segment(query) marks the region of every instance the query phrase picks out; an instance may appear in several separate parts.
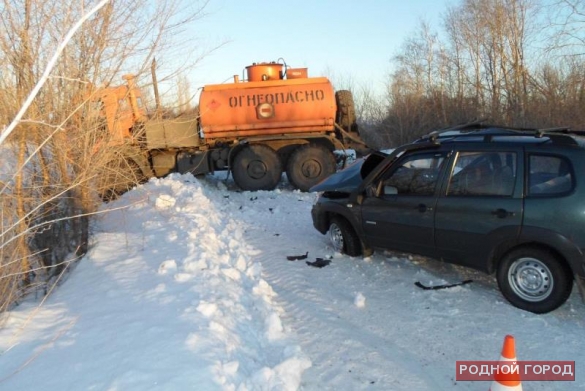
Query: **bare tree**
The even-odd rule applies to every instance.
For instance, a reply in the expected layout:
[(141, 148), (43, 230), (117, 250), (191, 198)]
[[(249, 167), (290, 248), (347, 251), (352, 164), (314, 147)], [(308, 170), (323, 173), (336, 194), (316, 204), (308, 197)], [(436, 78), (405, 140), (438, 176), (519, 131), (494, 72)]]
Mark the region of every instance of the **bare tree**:
[(561, 55), (581, 56), (585, 55), (585, 3), (580, 0), (557, 0), (551, 5), (550, 22), (552, 27), (550, 43), (547, 48), (551, 51)]
[[(81, 1), (1, 0), (0, 5), (0, 62), (1, 66), (0, 91), (15, 98), (0, 103), (0, 124), (10, 124), (44, 72), (48, 63), (74, 25), (96, 5), (107, 3), (83, 23), (83, 28), (76, 32), (60, 54), (46, 81), (36, 94), (4, 146), (15, 151), (16, 166), (10, 178), (0, 178), (0, 193), (3, 203), (0, 237), (0, 293), (19, 285), (27, 287), (43, 273), (50, 275), (60, 271), (65, 262), (81, 255), (87, 250), (89, 234), (87, 216), (95, 211), (98, 200), (93, 189), (96, 174), (107, 161), (112, 148), (98, 148), (108, 142), (100, 124), (88, 114), (88, 93), (94, 85), (108, 84), (125, 73), (146, 74), (153, 56), (169, 60), (180, 50), (182, 59), (193, 59), (189, 62), (177, 63), (176, 72), (184, 71), (205, 55), (205, 49), (186, 45), (191, 41), (182, 32), (203, 16), (208, 1), (164, 0), (154, 2), (142, 0)], [(2, 295), (0, 310), (5, 309), (18, 295)], [(12, 265), (19, 265), (19, 273), (13, 272)], [(6, 128), (0, 136), (7, 136)]]
[[(585, 101), (585, 82), (582, 57), (585, 40), (585, 3), (581, 1), (563, 0), (544, 2), (537, 0), (461, 0), (448, 8), (443, 18), (443, 32), (435, 33), (423, 22), (405, 41), (399, 52), (393, 59), (394, 70), (388, 82), (388, 108), (380, 129), (394, 145), (408, 142), (432, 130), (476, 119), (522, 127), (546, 127), (567, 125), (576, 128), (585, 128), (585, 119), (582, 108)], [(547, 25), (545, 15), (552, 15)]]

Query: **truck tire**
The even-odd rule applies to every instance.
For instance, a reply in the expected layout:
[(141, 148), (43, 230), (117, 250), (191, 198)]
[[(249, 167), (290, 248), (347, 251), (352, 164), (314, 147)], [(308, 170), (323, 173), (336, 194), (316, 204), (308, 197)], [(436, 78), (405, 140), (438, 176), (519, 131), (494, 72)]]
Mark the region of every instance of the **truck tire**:
[(307, 191), (313, 186), (332, 174), (336, 171), (336, 160), (333, 154), (326, 148), (322, 146), (313, 144), (306, 144), (299, 147), (292, 152), (287, 164), (287, 178), (292, 185), (302, 191)]
[(500, 290), (505, 298), (513, 305), (524, 310), (539, 314), (549, 312), (561, 306), (570, 296), (573, 284), (573, 275), (567, 265), (560, 259), (552, 253), (536, 247), (524, 247), (515, 250), (506, 255), (498, 265), (497, 280)]
[(335, 93), (336, 102), (337, 106), (337, 123), (345, 130), (349, 132), (357, 132), (357, 125), (356, 120), (355, 107), (352, 93), (348, 90), (340, 90)]
[(144, 182), (146, 178), (143, 174), (138, 164), (133, 160), (119, 154), (102, 169), (98, 178), (97, 187), (98, 193), (101, 199), (105, 202), (111, 201), (128, 191), (137, 185)]
[(231, 168), (232, 170), (235, 183), (242, 189), (251, 191), (264, 190), (273, 190), (280, 181), (282, 173), (282, 164), (276, 152), (268, 146), (259, 144), (245, 146), (235, 157)]

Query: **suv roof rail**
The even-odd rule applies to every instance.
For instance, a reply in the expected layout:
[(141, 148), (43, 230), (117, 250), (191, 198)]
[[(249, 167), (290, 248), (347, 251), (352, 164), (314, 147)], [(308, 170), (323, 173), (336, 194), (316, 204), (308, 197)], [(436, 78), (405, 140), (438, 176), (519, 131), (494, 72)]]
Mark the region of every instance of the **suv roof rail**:
[(440, 139), (455, 139), (467, 137), (477, 137), (480, 131), (492, 130), (483, 134), (485, 142), (491, 142), (495, 136), (515, 136), (522, 137), (533, 136), (537, 138), (547, 137), (552, 142), (556, 144), (575, 145), (579, 143), (570, 135), (573, 135), (585, 137), (585, 131), (578, 131), (565, 127), (545, 128), (541, 129), (533, 128), (525, 128), (505, 126), (501, 125), (487, 124), (480, 120), (445, 128), (432, 132), (427, 135), (421, 137), (418, 141), (428, 141), (432, 143), (439, 143)]
[(559, 127), (555, 128), (541, 129), (546, 133), (559, 133), (564, 134), (581, 136), (585, 136), (585, 131), (581, 130), (574, 130), (570, 128), (566, 127)]
[(435, 142), (441, 134), (458, 130), (462, 131), (470, 129), (471, 130), (476, 130), (483, 129), (484, 124), (482, 120), (474, 120), (469, 122), (453, 126), (440, 129), (432, 132), (425, 136), (422, 136), (421, 139), (426, 139), (427, 137), (430, 141)]

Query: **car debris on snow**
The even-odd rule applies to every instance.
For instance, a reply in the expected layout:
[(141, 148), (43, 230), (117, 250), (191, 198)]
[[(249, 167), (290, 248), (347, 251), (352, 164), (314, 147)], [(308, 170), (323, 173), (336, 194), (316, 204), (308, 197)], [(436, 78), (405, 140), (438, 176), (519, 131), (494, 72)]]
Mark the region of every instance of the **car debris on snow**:
[(473, 280), (465, 280), (463, 281), (458, 283), (450, 284), (446, 284), (430, 286), (423, 285), (422, 283), (418, 281), (414, 283), (416, 286), (424, 290), (434, 290), (445, 289), (464, 285), (473, 282)]
[(307, 258), (309, 253), (308, 251), (303, 255), (286, 256), (287, 260), (292, 261), (302, 260)]
[(312, 262), (306, 261), (306, 263), (307, 265), (319, 268), (321, 268), (330, 264), (331, 263), (331, 259), (316, 258), (316, 261)]

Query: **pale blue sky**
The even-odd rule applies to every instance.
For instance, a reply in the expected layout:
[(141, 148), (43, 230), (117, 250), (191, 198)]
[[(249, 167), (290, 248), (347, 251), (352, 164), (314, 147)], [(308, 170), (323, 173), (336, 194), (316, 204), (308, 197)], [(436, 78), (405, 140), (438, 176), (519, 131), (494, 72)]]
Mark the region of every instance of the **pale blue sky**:
[(207, 10), (209, 14), (195, 26), (197, 36), (210, 42), (229, 41), (228, 43), (206, 58), (190, 76), (193, 88), (198, 88), (205, 84), (224, 82), (235, 74), (241, 75), (244, 67), (254, 62), (266, 62), (284, 58), (290, 67), (309, 67), (309, 76), (332, 76), (336, 79), (352, 78), (356, 83), (368, 85), (380, 92), (390, 69), (390, 60), (400, 47), (406, 36), (411, 35), (422, 19), (428, 21), (435, 29), (439, 28), (441, 15), (454, 0), (293, 0), (281, 1), (243, 0), (212, 0)]

